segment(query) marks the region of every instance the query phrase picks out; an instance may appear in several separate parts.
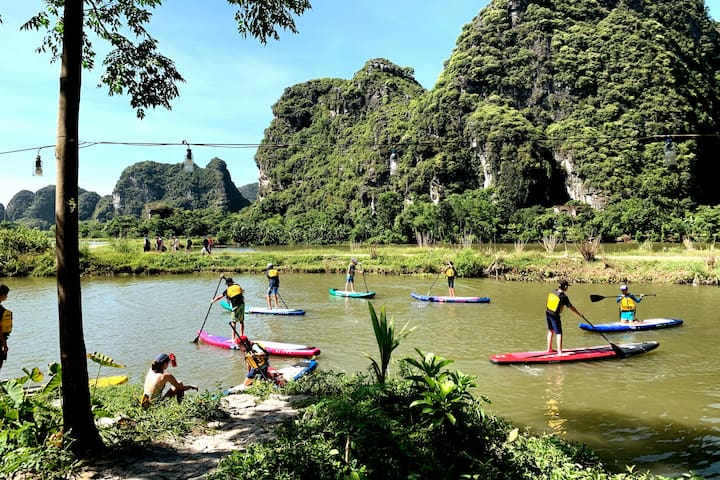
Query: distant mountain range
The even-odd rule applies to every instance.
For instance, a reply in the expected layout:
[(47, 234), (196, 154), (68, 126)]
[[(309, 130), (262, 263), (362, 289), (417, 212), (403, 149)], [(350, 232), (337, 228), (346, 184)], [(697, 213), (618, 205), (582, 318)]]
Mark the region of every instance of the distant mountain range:
[[(134, 164), (123, 171), (111, 195), (101, 196), (95, 192), (79, 189), (79, 221), (90, 220), (106, 221), (118, 215), (146, 215), (159, 208), (192, 210), (213, 207), (225, 212), (236, 212), (248, 206), (257, 197), (257, 184), (246, 185), (238, 189), (233, 183), (225, 161), (214, 157), (204, 169), (195, 165), (192, 172), (185, 172), (181, 164), (172, 165), (146, 161)], [(0, 204), (0, 219), (22, 223), (26, 226), (46, 229), (55, 223), (55, 185), (49, 185), (35, 192), (22, 190), (15, 194), (6, 206)]]

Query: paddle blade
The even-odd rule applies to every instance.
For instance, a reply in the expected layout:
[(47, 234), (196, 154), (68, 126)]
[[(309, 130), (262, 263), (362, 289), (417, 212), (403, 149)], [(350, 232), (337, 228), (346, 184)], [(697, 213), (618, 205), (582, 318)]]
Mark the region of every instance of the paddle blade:
[(615, 344), (611, 342), (609, 342), (610, 345), (613, 350), (616, 354), (618, 358), (624, 358), (627, 356), (625, 352), (620, 347)]
[(590, 297), (591, 302), (597, 302), (601, 300), (609, 297), (599, 295), (591, 294)]

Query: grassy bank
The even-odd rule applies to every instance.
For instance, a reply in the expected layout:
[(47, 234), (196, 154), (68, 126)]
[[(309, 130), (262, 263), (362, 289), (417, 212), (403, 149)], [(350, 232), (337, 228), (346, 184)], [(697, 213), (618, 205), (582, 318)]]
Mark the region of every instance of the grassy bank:
[(485, 245), (470, 247), (434, 247), (361, 245), (353, 247), (303, 247), (234, 252), (219, 248), (210, 255), (203, 255), (199, 252), (142, 252), (139, 241), (123, 240), (108, 243), (94, 248), (83, 247), (82, 271), (86, 275), (147, 274), (209, 272), (262, 272), (270, 261), (284, 272), (317, 273), (335, 273), (344, 271), (351, 257), (358, 258), (367, 274), (388, 275), (436, 275), (448, 260), (453, 260), (461, 277), (490, 277), (516, 281), (552, 281), (561, 277), (584, 283), (614, 283), (625, 281), (648, 283), (701, 284), (720, 285), (720, 275), (713, 248), (702, 250), (687, 249), (682, 247), (654, 251), (646, 245), (620, 253), (606, 254), (601, 246), (590, 261), (574, 244), (552, 252)]

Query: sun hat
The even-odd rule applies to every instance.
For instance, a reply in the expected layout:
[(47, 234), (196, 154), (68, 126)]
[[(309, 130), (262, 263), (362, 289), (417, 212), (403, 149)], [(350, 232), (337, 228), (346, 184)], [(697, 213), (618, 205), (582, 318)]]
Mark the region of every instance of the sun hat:
[(624, 284), (620, 286), (620, 290), (626, 290), (628, 289), (627, 285), (624, 285)]
[(567, 280), (563, 279), (564, 280), (560, 280), (558, 285), (562, 288), (565, 288), (569, 286), (569, 282)]
[(234, 282), (232, 278), (228, 277), (226, 279), (226, 284), (229, 285), (233, 284)]

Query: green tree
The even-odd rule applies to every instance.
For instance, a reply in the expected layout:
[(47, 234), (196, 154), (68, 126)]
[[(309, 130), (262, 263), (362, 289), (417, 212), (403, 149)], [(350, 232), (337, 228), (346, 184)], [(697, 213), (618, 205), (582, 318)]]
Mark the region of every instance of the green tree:
[[(100, 82), (107, 87), (110, 95), (127, 93), (138, 117), (143, 119), (146, 109), (160, 106), (170, 108), (172, 100), (179, 95), (177, 84), (184, 81), (171, 60), (157, 52), (157, 42), (146, 29), (153, 9), (161, 5), (161, 0), (141, 0), (121, 2), (106, 0), (45, 0), (46, 8), (28, 21), (22, 28), (47, 31), (41, 50), (50, 52), (61, 64), (58, 117), (56, 155), (57, 163), (56, 208), (56, 248), (58, 305), (63, 382), (63, 409), (64, 431), (73, 441), (74, 451), (81, 456), (102, 444), (91, 411), (82, 317), (79, 259), (79, 190), (78, 185), (79, 163), (78, 139), (82, 68), (94, 66), (95, 54), (90, 38), (91, 33), (110, 44), (111, 50), (104, 61), (105, 70)], [(278, 26), (297, 33), (293, 16), (301, 14), (311, 6), (307, 0), (284, 0), (270, 3), (260, 0), (227, 0), (238, 8), (235, 17), (241, 35), (255, 37), (265, 44), (269, 38), (279, 39)]]

